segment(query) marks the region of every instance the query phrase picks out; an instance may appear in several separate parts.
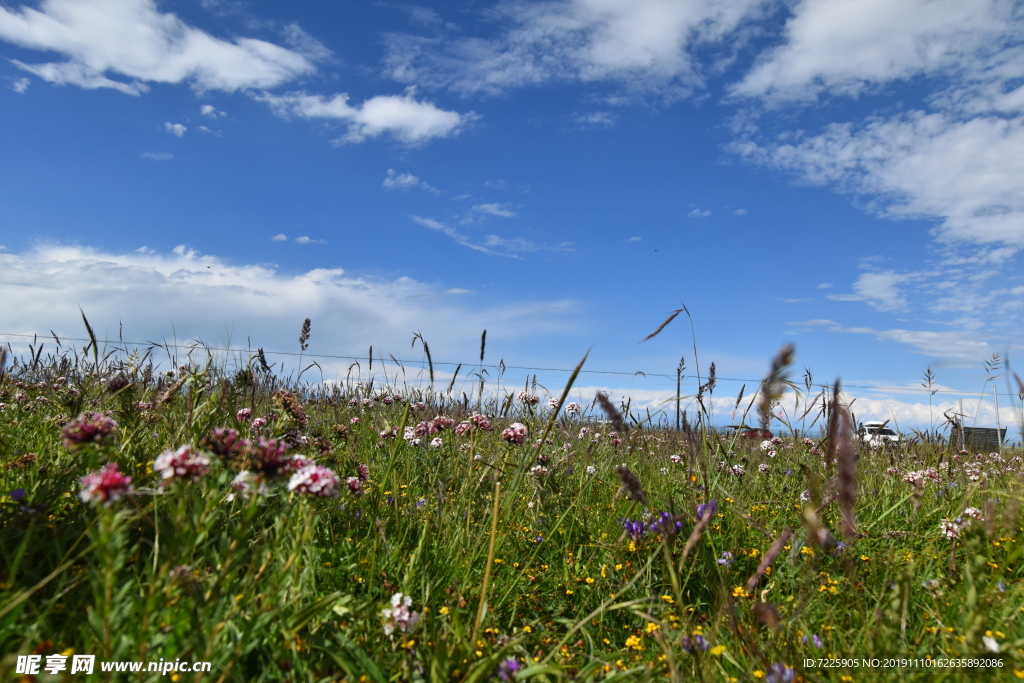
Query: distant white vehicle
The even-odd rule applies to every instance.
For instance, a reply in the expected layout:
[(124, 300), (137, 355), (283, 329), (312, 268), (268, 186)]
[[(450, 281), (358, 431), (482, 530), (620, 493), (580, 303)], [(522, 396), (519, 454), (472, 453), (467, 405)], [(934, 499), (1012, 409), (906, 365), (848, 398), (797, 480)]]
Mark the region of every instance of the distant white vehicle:
[(894, 430), (887, 426), (888, 422), (869, 421), (861, 424), (857, 431), (858, 438), (869, 446), (876, 447), (887, 445), (897, 445), (902, 442), (902, 437)]

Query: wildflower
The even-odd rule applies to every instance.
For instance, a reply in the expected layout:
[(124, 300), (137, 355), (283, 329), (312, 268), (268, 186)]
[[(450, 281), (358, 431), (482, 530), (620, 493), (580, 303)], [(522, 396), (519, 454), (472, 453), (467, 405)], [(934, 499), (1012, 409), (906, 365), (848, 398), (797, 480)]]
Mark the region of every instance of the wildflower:
[(365, 482), (369, 480), (369, 467), (365, 464), (360, 464), (356, 467), (359, 480)]
[[(251, 423), (251, 428), (253, 432), (257, 432), (266, 425), (267, 421), (264, 417), (258, 417), (253, 419)], [(357, 420), (359, 418), (353, 418)]]
[(131, 485), (132, 477), (122, 475), (118, 470), (117, 463), (107, 463), (103, 468), (81, 478), (80, 483), (82, 488), (79, 495), (83, 502), (92, 504), (101, 503), (108, 507), (122, 497), (134, 493)]
[(709, 517), (714, 514), (717, 508), (717, 504), (716, 499), (712, 499), (708, 504), (698, 504), (696, 511), (698, 519), (702, 519), (705, 515)]
[(549, 408), (553, 410), (558, 410), (561, 404), (559, 399), (553, 397), (549, 399), (548, 404)]
[(69, 422), (63, 429), (62, 434), (66, 447), (70, 450), (74, 450), (87, 443), (96, 443), (104, 440), (111, 436), (118, 426), (117, 422), (111, 418), (101, 413), (91, 412), (84, 412)]
[(581, 411), (581, 407), (579, 403), (571, 402), (566, 405), (565, 410), (566, 414), (571, 415), (579, 415)]
[(431, 440), (429, 444), (430, 448), (441, 448), (443, 445), (443, 439), (438, 437)]
[(522, 403), (526, 405), (535, 405), (539, 403), (539, 397), (530, 393), (526, 391), (521, 391), (518, 395), (518, 400)]
[(383, 609), (382, 614), (386, 620), (383, 628), (386, 635), (391, 635), (396, 629), (404, 633), (410, 633), (415, 627), (420, 617), (419, 613), (409, 611), (413, 600), (408, 596), (404, 596), (400, 592), (394, 594), (391, 599), (391, 606)]
[(254, 468), (259, 472), (271, 476), (276, 476), (282, 468), (286, 466), (287, 462), (284, 456), (288, 449), (288, 444), (282, 441), (260, 437), (258, 440), (250, 443), (248, 449), (253, 459)]
[(766, 683), (790, 683), (794, 680), (795, 674), (794, 669), (782, 662), (778, 662), (770, 665), (766, 678)]
[(338, 497), (340, 482), (339, 477), (331, 470), (325, 467), (316, 465), (309, 465), (297, 471), (290, 479), (288, 485), (289, 490), (310, 495), (326, 497)]
[(669, 457), (670, 461), (674, 464), (681, 464), (682, 462), (682, 456), (677, 454), (676, 455), (672, 455)]
[(811, 499), (811, 494), (810, 490), (804, 490), (800, 495), (800, 500), (803, 501), (810, 501)]
[(844, 553), (847, 547), (847, 545), (843, 542), (837, 542), (836, 547), (831, 551), (833, 555), (840, 555)]
[(741, 464), (736, 464), (728, 467), (727, 469), (732, 476), (742, 477), (745, 473), (745, 469)]
[(770, 468), (768, 464), (764, 463), (760, 463), (758, 467), (758, 472), (762, 474), (767, 474), (770, 472)]
[(521, 670), (521, 665), (517, 659), (513, 657), (501, 660), (497, 672), (498, 677), (503, 681), (507, 682), (512, 681), (515, 677), (517, 672)]
[(972, 507), (968, 507), (964, 510), (963, 515), (978, 520), (984, 521), (981, 511), (979, 509)]
[(725, 653), (727, 649), (725, 645), (718, 645), (710, 649), (710, 654), (714, 656), (719, 657)]
[(469, 421), (475, 427), (483, 431), (489, 431), (493, 428), (487, 416), (477, 413), (470, 416)]
[(940, 528), (941, 532), (946, 538), (955, 540), (960, 537), (960, 526), (954, 522), (944, 518), (940, 523)]
[(805, 437), (802, 442), (804, 446), (809, 446), (809, 447), (814, 445), (814, 441), (812, 439), (808, 438)]
[[(237, 495), (247, 498), (254, 494), (263, 495), (267, 493), (269, 489), (264, 482), (260, 481), (255, 473), (247, 470), (238, 473), (231, 483), (231, 487), (234, 491), (228, 494), (226, 500), (230, 502), (236, 499)], [(256, 482), (259, 481), (258, 487)]]
[(717, 561), (717, 563), (726, 567), (731, 567), (734, 562), (734, 556), (728, 551), (723, 551), (720, 557)]
[(302, 455), (294, 455), (284, 459), (284, 463), (277, 473), (282, 476), (292, 474), (305, 467), (315, 464), (313, 460)]
[(357, 495), (361, 495), (362, 491), (362, 485), (361, 481), (359, 477), (348, 477), (346, 480), (346, 484), (351, 492)]
[(632, 521), (627, 519), (623, 521), (623, 527), (631, 537), (635, 541), (642, 537), (646, 531), (646, 524), (642, 521)]
[(592, 475), (596, 474), (597, 470), (595, 466), (591, 465), (586, 468), (586, 471), (588, 475)]
[(157, 457), (153, 464), (153, 470), (161, 475), (165, 481), (174, 478), (187, 479), (196, 482), (205, 475), (209, 473), (210, 458), (204, 454), (195, 452), (190, 446), (186, 445), (174, 450), (166, 450)]
[(392, 428), (388, 430), (382, 430), (379, 434), (380, 439), (385, 439), (394, 438), (397, 434), (397, 428)]
[(550, 474), (550, 470), (542, 465), (537, 465), (531, 468), (530, 473), (537, 477), (546, 476)]
[(416, 507), (417, 509), (421, 509), (425, 506), (426, 502), (425, 498), (419, 498), (416, 502)]
[[(350, 424), (359, 424), (360, 422), (360, 418), (358, 417), (352, 417), (350, 420)], [(258, 420), (262, 418), (257, 418), (257, 420)], [(255, 425), (255, 420), (254, 423)]]
[(710, 646), (703, 635), (697, 634), (691, 639), (688, 635), (684, 635), (681, 640), (681, 646), (683, 650), (691, 654), (698, 652), (706, 652)]
[(732, 592), (732, 596), (740, 598), (747, 597), (750, 595), (747, 591), (743, 586), (736, 586)]
[(236, 430), (227, 428), (215, 428), (201, 441), (201, 447), (205, 450), (211, 452), (220, 458), (230, 460), (248, 446), (249, 442), (240, 438), (239, 434)]
[(247, 422), (251, 420), (253, 412), (250, 408), (241, 408), (236, 414), (236, 420), (239, 422)]
[[(457, 436), (462, 436), (472, 431), (472, 426), (470, 422), (466, 421), (462, 421), (455, 427), (454, 432)], [(410, 429), (406, 428), (406, 435), (409, 435), (409, 430)]]
[(446, 416), (440, 415), (435, 417), (431, 424), (434, 428), (432, 431), (436, 432), (445, 430), (453, 425), (455, 420)]
[(528, 434), (528, 430), (526, 426), (518, 422), (513, 424), (502, 432), (502, 438), (509, 443), (518, 445), (524, 443)]
[(771, 450), (772, 446), (772, 440), (763, 440), (760, 445), (760, 451), (765, 452)]
[(152, 407), (152, 403), (144, 402), (139, 402), (135, 405), (138, 411), (143, 412), (150, 410)]
[(275, 393), (273, 400), (274, 404), (281, 409), (300, 427), (305, 427), (308, 422), (307, 416), (297, 397), (292, 393), (285, 391), (279, 391)]

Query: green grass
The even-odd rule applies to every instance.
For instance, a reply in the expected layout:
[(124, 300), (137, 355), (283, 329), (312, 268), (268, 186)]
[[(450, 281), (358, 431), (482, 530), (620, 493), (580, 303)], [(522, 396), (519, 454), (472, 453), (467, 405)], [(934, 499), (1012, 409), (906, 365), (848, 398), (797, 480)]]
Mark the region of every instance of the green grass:
[[(680, 433), (639, 425), (613, 442), (607, 423), (561, 415), (499, 395), (484, 406), (495, 429), (458, 436), (449, 428), (414, 445), (401, 437), (405, 429), (442, 414), (463, 421), (470, 413), (446, 394), (361, 385), (297, 387), (260, 370), (226, 374), (214, 366), (179, 372), (180, 386), (127, 358), (97, 366), (51, 362), (6, 369), (0, 385), (0, 584), (0, 679), (15, 679), (16, 654), (86, 653), (103, 660), (199, 660), (213, 663), (209, 674), (179, 674), (177, 681), (495, 681), (500, 662), (515, 657), (519, 680), (763, 680), (772, 665), (785, 664), (809, 681), (1010, 679), (1024, 675), (1024, 541), (1020, 541), (1021, 463), (1008, 451), (999, 462), (985, 454), (979, 480), (971, 481), (964, 466), (975, 454), (951, 460), (941, 444), (912, 444), (896, 452), (861, 451), (857, 467), (856, 537), (842, 538), (839, 502), (829, 502), (837, 488), (836, 468), (823, 466), (821, 440), (786, 439), (774, 458), (753, 445), (698, 431)], [(213, 458), (209, 474), (197, 482), (174, 480), (163, 488), (151, 465), (161, 452), (184, 445), (202, 446), (214, 427), (228, 427), (253, 436), (235, 412), (249, 406), (256, 416), (274, 415), (262, 435), (293, 441), (293, 450), (333, 469), (341, 478), (340, 497), (311, 497), (287, 490), (288, 477), (267, 478), (268, 493), (227, 499), (243, 461)], [(805, 667), (804, 659), (833, 656), (953, 656), (984, 653), (986, 634), (1000, 645), (1006, 663), (998, 674), (958, 668), (891, 671)], [(80, 479), (109, 461), (132, 477), (137, 493), (105, 508), (80, 501)], [(682, 530), (630, 538), (621, 520), (645, 520), (645, 506), (623, 491), (614, 466), (624, 464), (640, 480), (651, 513), (671, 512)], [(69, 450), (61, 426), (85, 410), (108, 411), (120, 426), (110, 439)], [(382, 611), (400, 591), (422, 617), (411, 631), (385, 634)], [(940, 522), (958, 518), (968, 506), (982, 511), (955, 542), (942, 535)], [(748, 595), (745, 587), (774, 541), (788, 529), (793, 534)], [(522, 446), (502, 441), (501, 430), (516, 421), (527, 424), (531, 435)], [(280, 389), (295, 391), (309, 420), (301, 427), (294, 406), (273, 402)], [(697, 506), (715, 499), (718, 507), (701, 533), (693, 535)], [(915, 488), (902, 474), (935, 466), (937, 479)], [(843, 552), (816, 544), (820, 524), (846, 544)], [(370, 473), (358, 496), (345, 487), (361, 463)], [(407, 393), (407, 400), (350, 405), (350, 399)], [(548, 433), (539, 455), (533, 441)], [(141, 672), (132, 681), (162, 679)]]

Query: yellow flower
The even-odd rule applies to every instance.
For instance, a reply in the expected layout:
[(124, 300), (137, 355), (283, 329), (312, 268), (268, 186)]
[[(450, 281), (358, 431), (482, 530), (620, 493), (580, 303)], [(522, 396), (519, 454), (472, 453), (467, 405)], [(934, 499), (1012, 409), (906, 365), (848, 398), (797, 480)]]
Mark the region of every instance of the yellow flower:
[(714, 656), (719, 657), (726, 652), (727, 648), (723, 645), (720, 645), (713, 647), (709, 650), (710, 654)]
[(738, 586), (733, 589), (732, 593), (733, 597), (738, 597), (740, 598), (747, 597), (749, 594), (744, 587)]
[(406, 641), (405, 641), (402, 646), (405, 649), (410, 649), (415, 646), (415, 641), (414, 639), (410, 639)]
[(61, 651), (61, 655), (67, 657), (72, 655), (75, 651), (74, 649), (69, 647), (62, 652)]
[(803, 546), (801, 549), (801, 553), (804, 554), (810, 555), (814, 556), (814, 550), (811, 548), (807, 546)]
[(623, 565), (621, 564), (616, 564), (615, 567), (616, 571), (617, 571), (621, 570)]
[(527, 633), (532, 633), (532, 627), (528, 625), (525, 625), (522, 630)]
[(629, 543), (629, 550), (630, 552), (634, 552), (636, 551), (636, 547), (635, 542), (631, 540)]
[(849, 675), (842, 675), (839, 680), (843, 682), (844, 683), (849, 683), (853, 681), (853, 677)]
[(761, 679), (764, 678), (765, 674), (763, 671), (759, 670), (755, 670), (752, 675), (757, 679)]
[(439, 610), (440, 614), (444, 615), (449, 613), (449, 608), (446, 606), (442, 606)]
[(595, 581), (596, 580), (590, 577), (587, 577), (585, 580), (587, 584), (593, 584)]
[(865, 555), (861, 555), (860, 558), (863, 561), (870, 561), (871, 558), (870, 557)]
[(567, 595), (571, 595), (575, 593), (570, 589), (567, 589), (566, 592)]
[(669, 595), (663, 595), (662, 598), (665, 601), (670, 604), (674, 604), (674, 599)]
[(659, 625), (649, 621), (645, 627), (646, 633), (652, 633), (660, 628)]
[(636, 636), (631, 636), (626, 639), (625, 645), (628, 648), (640, 649), (639, 648), (641, 641), (640, 637)]
[(603, 563), (600, 570), (600, 574), (602, 578), (606, 578), (607, 574), (607, 565)]

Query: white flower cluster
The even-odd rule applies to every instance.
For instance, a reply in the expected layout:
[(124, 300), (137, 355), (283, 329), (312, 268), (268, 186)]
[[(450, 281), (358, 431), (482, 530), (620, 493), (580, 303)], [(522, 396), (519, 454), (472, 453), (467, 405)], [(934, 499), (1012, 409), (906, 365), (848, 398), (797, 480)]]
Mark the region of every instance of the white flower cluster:
[(405, 633), (409, 633), (414, 629), (420, 618), (419, 613), (409, 611), (413, 600), (408, 596), (404, 596), (400, 592), (394, 594), (390, 600), (391, 606), (383, 609), (382, 614), (386, 621), (383, 628), (386, 635), (390, 636), (396, 630)]

